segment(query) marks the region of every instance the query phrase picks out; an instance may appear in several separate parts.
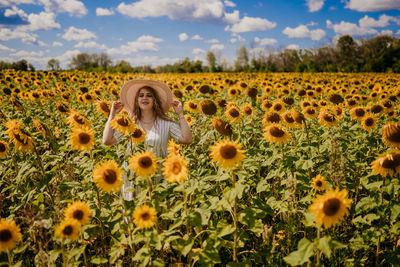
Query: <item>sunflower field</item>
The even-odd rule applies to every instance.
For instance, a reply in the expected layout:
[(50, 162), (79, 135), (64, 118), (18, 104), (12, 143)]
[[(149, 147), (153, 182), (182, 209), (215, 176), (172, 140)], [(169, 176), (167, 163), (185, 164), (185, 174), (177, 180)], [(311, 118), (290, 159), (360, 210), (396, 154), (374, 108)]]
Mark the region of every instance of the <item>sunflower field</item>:
[[(299, 266), (393, 266), (400, 265), (400, 124), (399, 120), (400, 74), (373, 74), (322, 73), (316, 74), (282, 73), (152, 74), (121, 74), (78, 72), (22, 72), (9, 70), (0, 72), (0, 266)], [(126, 112), (121, 112), (110, 125), (124, 134), (123, 141), (108, 147), (101, 140), (112, 102), (119, 100), (119, 91), (124, 82), (136, 78), (160, 80), (169, 85), (175, 98), (182, 102), (185, 116), (194, 137), (191, 145), (169, 144), (169, 155), (166, 159), (157, 158), (144, 146), (145, 132), (133, 124)], [(121, 193), (124, 177), (135, 185), (126, 192), (133, 194), (133, 201), (125, 201)], [(168, 115), (177, 121), (176, 114), (171, 110)]]

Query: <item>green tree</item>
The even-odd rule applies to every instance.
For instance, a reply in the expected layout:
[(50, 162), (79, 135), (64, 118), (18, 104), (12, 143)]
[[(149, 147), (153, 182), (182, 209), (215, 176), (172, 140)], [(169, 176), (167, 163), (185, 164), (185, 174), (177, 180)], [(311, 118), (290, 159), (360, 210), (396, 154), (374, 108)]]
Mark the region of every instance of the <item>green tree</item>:
[(215, 72), (216, 70), (216, 58), (215, 54), (211, 51), (208, 51), (206, 55), (206, 57), (209, 67), (209, 71), (211, 72)]
[(53, 71), (57, 71), (61, 70), (60, 64), (59, 60), (53, 58), (49, 60), (47, 64), (47, 68)]
[(247, 49), (245, 45), (242, 45), (238, 50), (237, 58), (235, 62), (235, 71), (244, 71), (248, 70), (249, 66), (249, 58)]

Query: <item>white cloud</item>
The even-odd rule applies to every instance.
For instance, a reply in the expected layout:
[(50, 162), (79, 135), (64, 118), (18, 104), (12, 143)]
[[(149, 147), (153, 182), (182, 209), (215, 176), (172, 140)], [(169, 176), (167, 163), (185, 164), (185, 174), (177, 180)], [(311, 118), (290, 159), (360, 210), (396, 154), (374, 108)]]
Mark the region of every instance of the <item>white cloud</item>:
[(107, 49), (107, 47), (103, 44), (99, 44), (94, 41), (90, 41), (88, 42), (80, 42), (73, 47), (78, 48), (93, 48), (103, 50)]
[(283, 33), (287, 35), (290, 38), (308, 38), (314, 40), (319, 40), (323, 38), (326, 34), (324, 30), (321, 29), (309, 30), (307, 26), (303, 25), (299, 25), (298, 27), (294, 28), (286, 27), (283, 31)]
[(396, 35), (399, 35), (400, 34), (400, 30), (399, 29), (396, 33)]
[(44, 12), (42, 12), (38, 14), (30, 14), (27, 16), (28, 22), (31, 24), (19, 26), (18, 29), (22, 31), (31, 31), (46, 30), (57, 29), (61, 28), (60, 24), (55, 21), (56, 17), (54, 13)]
[(324, 1), (326, 0), (307, 0), (307, 5), (309, 9), (310, 12), (315, 12), (321, 10), (324, 4)]
[(179, 40), (182, 42), (188, 39), (188, 35), (186, 33), (182, 33), (178, 35)]
[(79, 29), (72, 26), (70, 26), (68, 30), (66, 30), (64, 34), (63, 33), (62, 38), (68, 41), (81, 41), (91, 39), (95, 39), (98, 37), (95, 35), (96, 34), (85, 29)]
[(51, 12), (49, 11), (60, 13), (69, 13), (69, 15), (74, 16), (81, 17), (86, 15), (88, 11), (83, 3), (79, 1), (75, 0), (39, 0), (39, 3), (43, 5), (46, 11)]
[(226, 7), (235, 7), (236, 5), (236, 4), (228, 0), (224, 0), (224, 3)]
[(130, 4), (120, 3), (117, 8), (117, 11), (126, 16), (133, 18), (158, 17), (165, 16), (173, 20), (193, 21), (200, 22), (221, 22), (224, 16), (224, 4), (219, 0), (187, 0), (183, 1), (169, 0), (140, 0)]
[(337, 33), (341, 35), (359, 35), (374, 34), (378, 34), (377, 30), (369, 28), (363, 28), (353, 23), (346, 22), (342, 21), (338, 24), (334, 24), (329, 20), (326, 21), (327, 25), (327, 28), (331, 28)]
[(254, 47), (256, 48), (249, 49), (249, 53), (254, 54), (261, 54), (265, 51), (263, 47)]
[(33, 0), (0, 0), (0, 6), (14, 6), (22, 4), (34, 4), (35, 1)]
[(225, 12), (224, 17), (223, 19), (224, 23), (230, 24), (234, 24), (239, 22), (240, 21), (239, 12), (240, 11), (236, 10), (231, 13), (226, 13)]
[(398, 0), (351, 0), (347, 2), (345, 8), (347, 8), (358, 11), (362, 12), (375, 11), (382, 11), (400, 9), (400, 1)]
[(393, 34), (393, 31), (389, 30), (383, 30), (378, 34), (382, 35), (386, 35), (393, 36), (394, 32)]
[(32, 51), (31, 52), (23, 50), (19, 51), (15, 53), (10, 54), (10, 56), (19, 57), (19, 58), (24, 57), (41, 57), (45, 54), (44, 53), (43, 51), (36, 52)]
[(263, 46), (269, 46), (273, 45), (277, 43), (277, 40), (272, 38), (265, 38), (261, 39), (257, 37), (255, 37), (254, 40), (254, 42), (258, 43), (258, 45)]
[(260, 31), (264, 31), (269, 30), (273, 28), (277, 25), (275, 22), (271, 22), (266, 19), (254, 17), (251, 17), (245, 16), (237, 23), (226, 27), (225, 30), (229, 30), (233, 32), (241, 32)]
[(4, 51), (11, 52), (15, 51), (15, 49), (10, 48), (4, 45), (0, 44), (0, 51)]
[(215, 39), (212, 39), (204, 41), (207, 43), (215, 43), (213, 44), (218, 43), (219, 43), (219, 40)]
[(54, 41), (52, 45), (54, 47), (61, 47), (64, 45), (60, 42)]
[(200, 36), (196, 34), (196, 36), (195, 34), (192, 38), (191, 36), (191, 40), (202, 40), (204, 39)]
[(224, 49), (224, 45), (222, 44), (213, 44), (215, 45), (211, 45), (210, 50), (223, 50)]
[(358, 21), (361, 28), (369, 28), (384, 27), (388, 26), (390, 21), (393, 21), (397, 23), (398, 25), (400, 22), (400, 20), (394, 17), (383, 14), (383, 15), (380, 16), (378, 20), (376, 20), (366, 15)]
[(178, 61), (180, 59), (178, 58), (170, 58), (166, 57), (164, 58), (160, 58), (157, 56), (138, 56), (134, 58), (130, 62), (132, 66), (139, 66), (146, 65), (157, 66), (169, 64), (172, 64)]
[(204, 50), (200, 48), (195, 48), (192, 50), (192, 54), (194, 55), (198, 55), (206, 52), (204, 51), (206, 50)]
[(28, 33), (15, 29), (17, 30), (13, 31), (7, 28), (3, 28), (1, 29), (0, 30), (0, 41), (7, 41), (13, 39), (22, 39), (20, 40), (24, 43), (32, 44), (37, 43), (37, 35), (35, 34)]
[(113, 15), (114, 13), (114, 11), (108, 9), (102, 8), (97, 8), (96, 11), (96, 15), (99, 16), (106, 16)]
[(295, 44), (291, 44), (285, 47), (287, 49), (299, 50), (300, 49), (299, 45)]
[[(11, 9), (6, 9), (4, 13), (4, 16), (7, 17), (18, 16), (23, 19), (27, 19), (28, 16), (27, 15), (24, 10), (20, 9), (19, 10), (16, 6), (12, 6)], [(1, 0), (0, 1), (1, 3)]]
[(244, 38), (239, 35), (235, 33), (231, 35), (235, 37), (233, 38), (231, 38), (230, 41), (231, 43), (242, 42), (246, 41)]
[(113, 55), (116, 54), (126, 55), (137, 52), (142, 51), (159, 51), (159, 47), (155, 44), (157, 43), (165, 41), (162, 39), (147, 35), (144, 35), (139, 37), (136, 41), (128, 42), (127, 44), (123, 45), (122, 45), (118, 48), (111, 48), (107, 50), (108, 53)]

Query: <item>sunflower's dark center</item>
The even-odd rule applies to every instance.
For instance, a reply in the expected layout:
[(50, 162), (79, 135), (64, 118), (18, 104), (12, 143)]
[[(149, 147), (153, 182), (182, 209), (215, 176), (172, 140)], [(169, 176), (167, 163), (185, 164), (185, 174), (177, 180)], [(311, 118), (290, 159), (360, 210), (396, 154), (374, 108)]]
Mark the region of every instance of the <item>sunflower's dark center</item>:
[(79, 124), (84, 125), (85, 123), (84, 119), (80, 116), (78, 115), (74, 115), (74, 117), (73, 117), (75, 121)]
[(348, 103), (349, 106), (353, 106), (357, 104), (358, 103), (354, 100), (349, 100)]
[(188, 116), (186, 117), (185, 117), (188, 123), (189, 122), (190, 123), (192, 121), (192, 117)]
[(257, 89), (253, 88), (252, 88), (248, 90), (247, 95), (252, 98), (255, 98), (256, 97), (258, 93)]
[(190, 101), (189, 106), (190, 108), (195, 109), (197, 108), (197, 105), (195, 103), (191, 102)]
[(277, 137), (279, 138), (284, 136), (285, 134), (285, 132), (281, 129), (278, 127), (274, 126), (270, 128), (270, 133), (273, 137)]
[(373, 107), (372, 105), (371, 112), (375, 113), (379, 113), (383, 111), (383, 107), (380, 105), (374, 105)]
[(390, 158), (388, 157), (385, 158), (382, 163), (382, 167), (388, 169), (394, 169), (400, 165), (400, 154), (392, 154)]
[(104, 171), (104, 181), (109, 184), (114, 184), (117, 179), (117, 174), (114, 170), (110, 169), (108, 169)]
[(281, 120), (281, 119), (280, 115), (276, 113), (271, 113), (273, 114), (268, 115), (267, 120), (269, 122), (275, 123), (279, 123)]
[(210, 100), (203, 100), (201, 103), (201, 108), (204, 114), (208, 115), (212, 115), (216, 113), (217, 109), (214, 103)]
[(343, 112), (343, 110), (342, 109), (338, 107), (336, 110), (335, 109), (337, 115), (340, 116)]
[(393, 107), (393, 104), (389, 101), (387, 102), (386, 102), (383, 104), (385, 108), (389, 108), (388, 109)]
[(315, 181), (317, 182), (315, 183), (317, 187), (322, 187), (322, 181), (321, 180), (317, 180), (319, 181)]
[(294, 103), (294, 99), (289, 97), (285, 97), (284, 99), (283, 97), (283, 102), (288, 105), (293, 105)]
[(11, 91), (12, 92), (9, 88), (3, 88), (3, 92), (7, 95), (11, 95)]
[(289, 123), (294, 123), (295, 121), (291, 115), (290, 114), (286, 114), (285, 117), (286, 122)]
[(268, 109), (272, 107), (272, 103), (269, 101), (264, 101), (263, 104), (264, 107)]
[(202, 85), (199, 89), (200, 92), (204, 94), (209, 92), (210, 91), (210, 87), (207, 85)]
[(235, 89), (231, 89), (230, 92), (231, 95), (233, 95), (237, 94), (237, 91)]
[(338, 94), (334, 94), (329, 97), (329, 101), (330, 101), (335, 104), (338, 104), (343, 102), (344, 100), (342, 96)]
[(124, 127), (128, 126), (129, 125), (129, 121), (125, 118), (119, 118), (117, 121), (118, 124)]
[(141, 219), (145, 221), (151, 220), (150, 219), (150, 214), (147, 212), (145, 212), (141, 214)]
[(252, 109), (250, 107), (246, 107), (244, 110), (244, 111), (247, 115), (251, 115), (252, 113)]
[(230, 109), (229, 114), (234, 118), (236, 118), (240, 116), (240, 114), (238, 110), (234, 108), (232, 109)]
[(334, 122), (336, 120), (334, 115), (330, 114), (325, 114), (323, 117), (325, 121), (330, 122)]
[(37, 93), (35, 92), (31, 94), (33, 95), (32, 96), (35, 98), (39, 98), (41, 96)]
[(372, 126), (374, 123), (374, 119), (370, 118), (367, 118), (365, 121), (365, 125), (368, 126)]
[(221, 156), (225, 159), (231, 159), (235, 157), (237, 153), (237, 148), (231, 145), (223, 145), (220, 150)]
[(276, 111), (279, 111), (284, 107), (280, 104), (275, 104), (273, 109)]
[(85, 133), (79, 133), (78, 138), (79, 136), (79, 143), (82, 144), (87, 144), (89, 143), (91, 139), (89, 134)]
[(142, 168), (147, 168), (151, 167), (153, 162), (151, 158), (147, 156), (146, 156), (139, 158), (139, 166)]
[(28, 142), (28, 138), (26, 137), (27, 136), (21, 135), (18, 133), (14, 133), (14, 137), (18, 142), (24, 144), (22, 145), (26, 145)]
[(6, 146), (2, 143), (0, 143), (0, 152), (5, 152), (6, 150)]
[(84, 215), (83, 211), (81, 210), (76, 210), (75, 212), (74, 210), (72, 217), (79, 221), (83, 219)]
[(139, 129), (135, 129), (134, 134), (133, 132), (133, 137), (136, 138), (140, 138), (143, 134), (141, 130)]
[(331, 198), (324, 202), (323, 209), (324, 214), (325, 214), (328, 216), (332, 216), (336, 214), (339, 210), (341, 206), (341, 202), (339, 199), (335, 198)]
[(311, 108), (308, 108), (306, 111), (307, 114), (314, 115), (316, 113), (315, 109)]
[(63, 234), (67, 236), (71, 235), (73, 232), (73, 227), (71, 225), (67, 225), (62, 231)]
[(388, 140), (393, 142), (400, 143), (400, 126), (395, 125), (395, 126), (390, 127), (388, 131), (385, 132), (387, 133), (386, 135)]
[(171, 172), (176, 175), (180, 173), (182, 169), (182, 167), (180, 163), (178, 162), (174, 162), (171, 169)]
[(7, 242), (12, 239), (12, 234), (10, 230), (6, 229), (0, 231), (0, 242), (6, 243)]
[(359, 108), (355, 110), (355, 115), (358, 117), (363, 117), (365, 114), (366, 113), (364, 109)]
[(302, 106), (303, 104), (303, 107), (307, 107), (311, 105), (311, 103), (307, 102), (303, 102)]
[(100, 108), (107, 113), (111, 112), (110, 111), (109, 107), (108, 106), (105, 102), (101, 102), (100, 104)]

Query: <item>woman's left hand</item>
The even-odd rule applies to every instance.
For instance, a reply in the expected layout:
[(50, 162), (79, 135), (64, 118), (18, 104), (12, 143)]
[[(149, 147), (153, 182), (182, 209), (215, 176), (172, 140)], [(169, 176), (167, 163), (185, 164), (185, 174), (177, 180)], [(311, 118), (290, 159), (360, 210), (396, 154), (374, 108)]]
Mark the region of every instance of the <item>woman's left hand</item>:
[(175, 112), (179, 115), (183, 114), (182, 106), (181, 102), (177, 100), (173, 100), (172, 103), (173, 108)]

